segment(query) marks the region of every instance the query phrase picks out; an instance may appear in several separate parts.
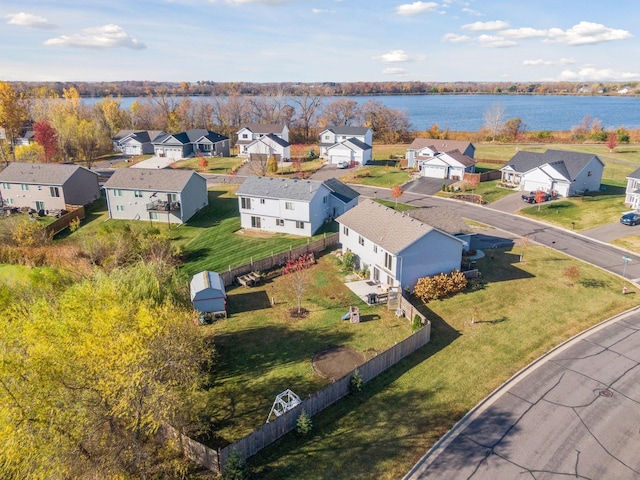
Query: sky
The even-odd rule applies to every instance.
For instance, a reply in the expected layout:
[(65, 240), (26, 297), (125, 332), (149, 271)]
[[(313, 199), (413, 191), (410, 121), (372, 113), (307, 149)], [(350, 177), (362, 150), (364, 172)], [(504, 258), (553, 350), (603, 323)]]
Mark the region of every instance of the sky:
[(0, 81), (61, 81), (80, 82), (140, 80), (178, 82), (353, 82), (357, 81), (494, 82), (585, 81), (617, 82), (640, 81), (640, 11), (637, 0), (618, 0), (611, 2), (588, 0), (444, 0), (433, 1), (377, 0), (89, 0), (1, 0), (0, 15)]

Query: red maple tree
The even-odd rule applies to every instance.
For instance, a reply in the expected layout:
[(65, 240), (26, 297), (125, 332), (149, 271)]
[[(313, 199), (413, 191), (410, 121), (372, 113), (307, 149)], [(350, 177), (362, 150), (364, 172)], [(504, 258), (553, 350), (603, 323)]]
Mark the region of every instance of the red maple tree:
[(397, 185), (393, 187), (391, 192), (393, 197), (395, 198), (395, 206), (397, 207), (398, 198), (403, 194), (403, 190), (401, 186), (399, 185)]
[(44, 151), (45, 162), (49, 162), (55, 158), (59, 153), (57, 133), (54, 127), (46, 120), (39, 120), (34, 125), (34, 141), (43, 147)]

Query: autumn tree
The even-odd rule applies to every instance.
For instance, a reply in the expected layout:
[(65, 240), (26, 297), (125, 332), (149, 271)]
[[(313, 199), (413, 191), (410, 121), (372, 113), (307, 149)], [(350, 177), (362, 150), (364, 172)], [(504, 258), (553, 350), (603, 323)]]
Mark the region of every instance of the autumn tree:
[(88, 169), (92, 168), (93, 164), (100, 153), (106, 151), (105, 142), (105, 135), (100, 131), (98, 126), (94, 122), (84, 119), (77, 124), (75, 134), (75, 142), (80, 160), (84, 161)]
[(20, 145), (15, 147), (15, 157), (16, 161), (22, 162), (33, 163), (40, 163), (45, 159), (44, 150), (42, 146), (35, 142), (27, 145)]
[(395, 200), (395, 206), (397, 207), (398, 200), (401, 195), (403, 194), (403, 190), (401, 186), (399, 185), (397, 185), (392, 188), (391, 193)]
[(267, 172), (275, 174), (278, 170), (278, 163), (274, 155), (269, 155), (267, 162)]
[(406, 138), (408, 134), (410, 125), (406, 111), (389, 108), (379, 101), (373, 100), (369, 100), (360, 106), (359, 110), (359, 114), (364, 125), (372, 129), (374, 140), (383, 143), (396, 143)]
[(348, 126), (355, 125), (359, 119), (358, 104), (355, 100), (347, 99), (338, 99), (327, 104), (323, 107), (318, 119), (319, 127), (324, 128), (330, 126)]
[(44, 161), (48, 163), (54, 159), (59, 153), (57, 134), (55, 130), (47, 120), (43, 119), (38, 121), (34, 125), (34, 139), (36, 143), (43, 147), (44, 153)]
[(204, 379), (202, 368), (211, 354), (196, 324), (192, 308), (180, 307), (178, 284), (173, 272), (148, 264), (138, 264), (129, 269), (100, 274), (67, 287), (52, 298), (36, 298), (3, 311), (0, 328), (0, 461), (3, 477), (10, 480), (28, 478), (182, 478), (187, 468), (179, 450), (171, 447), (159, 433), (165, 424), (187, 435), (199, 425), (197, 416), (201, 411), (198, 393)]
[(515, 141), (519, 140), (524, 131), (524, 124), (521, 118), (513, 118), (506, 121), (503, 126), (502, 131), (503, 138), (507, 141)]
[(297, 300), (297, 315), (300, 316), (302, 312), (301, 303), (302, 297), (308, 286), (309, 280), (309, 268), (314, 254), (300, 255), (298, 258), (289, 260), (283, 268), (282, 271), (284, 279), (291, 292), (293, 292)]
[[(4, 139), (0, 139), (0, 141), (5, 141), (9, 146), (9, 151), (13, 153), (13, 158), (15, 161), (15, 153), (12, 148), (16, 139), (28, 118), (28, 100), (23, 94), (19, 93), (7, 82), (0, 82), (0, 126), (4, 131)], [(5, 164), (9, 159), (4, 157)]]
[(609, 148), (609, 152), (612, 153), (618, 144), (618, 137), (619, 136), (614, 133), (610, 133), (607, 138), (607, 147)]

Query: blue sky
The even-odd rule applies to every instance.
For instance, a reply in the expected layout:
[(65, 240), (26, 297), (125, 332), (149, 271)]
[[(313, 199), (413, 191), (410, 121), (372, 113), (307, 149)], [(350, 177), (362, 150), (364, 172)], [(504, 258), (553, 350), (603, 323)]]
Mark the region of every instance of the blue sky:
[(583, 81), (640, 81), (640, 10), (636, 0), (603, 1), (581, 0), (449, 0), (427, 1), (353, 0), (112, 0), (62, 1), (40, 0), (3, 0), (0, 6), (0, 81), (114, 81), (118, 80), (290, 82), (359, 81)]

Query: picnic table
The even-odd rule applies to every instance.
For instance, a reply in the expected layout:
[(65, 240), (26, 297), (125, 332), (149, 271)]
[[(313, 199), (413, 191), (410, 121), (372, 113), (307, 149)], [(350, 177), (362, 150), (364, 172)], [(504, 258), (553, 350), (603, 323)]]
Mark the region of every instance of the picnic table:
[(244, 275), (238, 276), (235, 280), (241, 285), (248, 288), (257, 284), (261, 281), (261, 275), (257, 272), (254, 271)]

